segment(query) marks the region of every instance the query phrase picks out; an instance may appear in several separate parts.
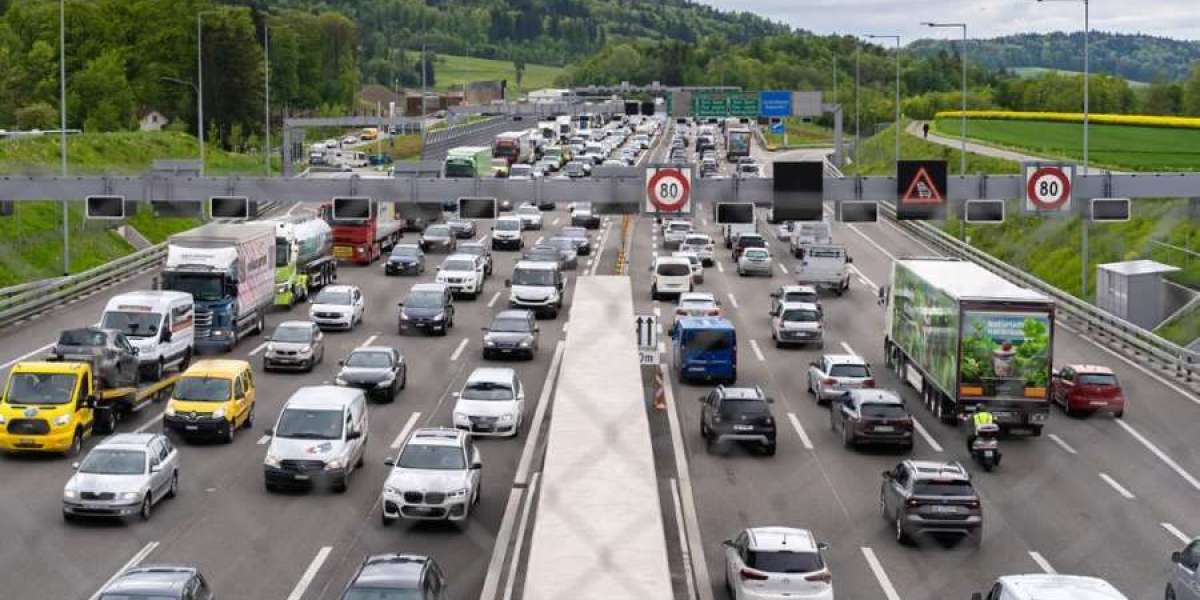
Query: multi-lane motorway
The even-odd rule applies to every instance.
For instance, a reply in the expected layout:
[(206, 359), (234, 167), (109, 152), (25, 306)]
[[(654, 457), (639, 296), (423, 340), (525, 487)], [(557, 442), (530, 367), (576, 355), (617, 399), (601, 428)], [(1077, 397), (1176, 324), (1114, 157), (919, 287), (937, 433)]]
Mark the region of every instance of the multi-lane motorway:
[[(1160, 598), (1169, 568), (1168, 555), (1200, 530), (1200, 418), (1200, 394), (1081, 334), (1061, 327), (1055, 340), (1055, 363), (1099, 363), (1114, 368), (1130, 402), (1124, 418), (1068, 418), (1055, 411), (1043, 437), (1004, 440), (1005, 462), (995, 473), (976, 472), (965, 451), (962, 432), (940, 424), (920, 406), (915, 395), (882, 366), (883, 315), (875, 292), (887, 282), (894, 257), (935, 254), (890, 221), (871, 224), (834, 224), (834, 237), (854, 256), (855, 276), (847, 296), (824, 298), (826, 350), (861, 354), (873, 363), (879, 386), (902, 391), (919, 423), (915, 457), (964, 463), (983, 499), (985, 525), (982, 546), (930, 542), (901, 547), (879, 514), (880, 474), (905, 456), (885, 451), (847, 450), (829, 430), (829, 413), (804, 392), (806, 365), (820, 355), (818, 350), (776, 349), (770, 341), (767, 313), (769, 291), (792, 280), (793, 260), (770, 234), (776, 269), (771, 277), (739, 278), (724, 248), (698, 289), (715, 293), (739, 332), (739, 385), (762, 385), (776, 400), (773, 409), (780, 428), (777, 456), (766, 457), (736, 449), (709, 455), (699, 434), (699, 398), (708, 388), (667, 379), (669, 413), (648, 408), (677, 598), (690, 598), (688, 580), (700, 580), (699, 598), (725, 598), (722, 540), (751, 525), (807, 527), (832, 546), (827, 554), (839, 598), (927, 600), (968, 597), (1002, 574), (1051, 571), (1102, 576), (1133, 598)], [(366, 554), (399, 551), (431, 554), (448, 574), (451, 598), (479, 598), (489, 576), (495, 578), (494, 550), (513, 544), (508, 502), (522, 453), (529, 452), (534, 473), (540, 466), (541, 443), (530, 444), (537, 402), (526, 403), (526, 428), (517, 439), (483, 439), (483, 500), (465, 531), (443, 526), (380, 526), (378, 496), (387, 469), (382, 462), (413, 427), (449, 424), (453, 390), (480, 364), (480, 331), (508, 299), (503, 284), (517, 254), (497, 251), (495, 272), (480, 299), (459, 301), (455, 328), (446, 337), (398, 336), (395, 304), (412, 284), (434, 277), (386, 278), (379, 266), (341, 269), (339, 282), (361, 286), (367, 297), (366, 319), (352, 332), (328, 334), (327, 360), (311, 374), (263, 373), (258, 363), (261, 339), (246, 340), (230, 355), (254, 362), (259, 389), (258, 424), (231, 444), (184, 444), (180, 496), (160, 505), (149, 522), (67, 524), (59, 516), (62, 486), (72, 472), (68, 461), (56, 458), (0, 457), (0, 560), (5, 564), (4, 597), (87, 598), (129, 563), (184, 563), (198, 566), (222, 598), (334, 599)], [(347, 493), (267, 494), (262, 487), (263, 430), (299, 386), (332, 382), (338, 358), (364, 343), (396, 345), (410, 364), (409, 384), (393, 405), (372, 405), (366, 468), (356, 474)], [(542, 397), (558, 342), (569, 323), (574, 280), (589, 273), (612, 274), (619, 244), (620, 217), (609, 217), (594, 236), (603, 249), (569, 276), (566, 310), (557, 320), (541, 322), (541, 353), (532, 361), (514, 363), (531, 399)], [(94, 323), (110, 293), (150, 287), (149, 274), (0, 334), (0, 368), (41, 349), (63, 328)], [(649, 264), (663, 249), (652, 218), (634, 218), (629, 255), (637, 312), (670, 318), (671, 302), (651, 302)], [(158, 431), (161, 405), (153, 405), (119, 429)], [(547, 231), (525, 233), (527, 244), (550, 234), (569, 220), (563, 209), (546, 214)], [(695, 227), (720, 239), (710, 205), (696, 207)], [(268, 331), (277, 322), (307, 315), (303, 305), (268, 320)], [(685, 536), (699, 552), (687, 564)]]

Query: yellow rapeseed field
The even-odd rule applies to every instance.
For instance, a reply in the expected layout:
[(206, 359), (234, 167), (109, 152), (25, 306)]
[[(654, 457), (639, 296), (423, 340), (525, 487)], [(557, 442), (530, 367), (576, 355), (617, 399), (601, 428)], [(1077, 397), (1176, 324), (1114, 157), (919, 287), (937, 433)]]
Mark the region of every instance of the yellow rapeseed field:
[[(1169, 128), (1200, 129), (1200, 118), (1167, 116), (1111, 114), (1099, 114), (1093, 113), (1088, 115), (1091, 123), (1101, 124)], [(994, 110), (966, 111), (965, 116), (969, 119), (1061, 122), (1068, 123), (1083, 123), (1083, 113), (1037, 112), (1029, 112)], [(959, 118), (963, 111), (943, 111), (936, 114), (936, 119), (949, 118)]]

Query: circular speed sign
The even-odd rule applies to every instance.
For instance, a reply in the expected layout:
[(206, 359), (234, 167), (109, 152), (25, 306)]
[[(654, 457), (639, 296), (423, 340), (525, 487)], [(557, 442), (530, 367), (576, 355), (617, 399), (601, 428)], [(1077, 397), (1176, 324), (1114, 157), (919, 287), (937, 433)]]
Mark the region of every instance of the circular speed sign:
[(1064, 169), (1058, 166), (1045, 166), (1034, 169), (1027, 178), (1027, 199), (1034, 210), (1050, 211), (1062, 208), (1071, 199), (1071, 181)]
[(690, 183), (685, 175), (679, 169), (658, 169), (649, 180), (647, 187), (647, 193), (649, 201), (661, 212), (677, 212), (686, 206), (690, 197)]

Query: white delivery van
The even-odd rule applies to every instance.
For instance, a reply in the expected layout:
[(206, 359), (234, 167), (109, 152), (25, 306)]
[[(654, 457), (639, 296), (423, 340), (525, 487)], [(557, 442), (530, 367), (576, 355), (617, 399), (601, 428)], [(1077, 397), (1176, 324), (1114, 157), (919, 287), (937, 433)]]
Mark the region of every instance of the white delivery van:
[(670, 256), (658, 256), (650, 268), (652, 275), (651, 300), (658, 300), (663, 296), (676, 296), (693, 290), (692, 267), (690, 259), (686, 257)]
[(138, 351), (139, 364), (149, 380), (158, 381), (162, 379), (163, 370), (168, 366), (177, 365), (180, 371), (186, 369), (194, 353), (194, 307), (192, 294), (176, 291), (151, 290), (120, 294), (110, 299), (103, 312), (99, 324), (102, 328), (120, 331)]
[(510, 297), (509, 304), (511, 308), (530, 310), (539, 315), (547, 315), (555, 319), (562, 307), (565, 284), (563, 276), (557, 263), (525, 260), (516, 262), (510, 279), (506, 281), (506, 287), (510, 287)]
[(830, 289), (840, 296), (848, 289), (850, 277), (849, 265), (853, 262), (844, 246), (832, 245), (810, 245), (800, 248), (796, 256), (798, 260), (795, 269), (797, 283)]
[(793, 255), (799, 257), (800, 249), (809, 245), (828, 245), (833, 243), (830, 223), (826, 221), (801, 221), (795, 223), (791, 236), (790, 247)]
[(345, 491), (352, 472), (363, 466), (368, 433), (368, 419), (365, 395), (363, 389), (326, 385), (301, 387), (287, 400), (274, 427), (265, 431), (270, 440), (264, 460), (265, 486), (269, 492), (282, 488), (305, 489), (327, 486), (340, 493)]

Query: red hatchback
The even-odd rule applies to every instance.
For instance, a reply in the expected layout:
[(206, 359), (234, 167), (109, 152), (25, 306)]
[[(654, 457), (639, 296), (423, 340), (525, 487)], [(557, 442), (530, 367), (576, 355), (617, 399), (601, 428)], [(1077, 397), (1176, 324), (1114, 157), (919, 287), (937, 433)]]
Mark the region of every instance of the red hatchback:
[(1119, 381), (1111, 369), (1101, 366), (1085, 365), (1068, 365), (1053, 373), (1051, 400), (1060, 405), (1068, 415), (1079, 415), (1102, 411), (1111, 412), (1115, 418), (1122, 418), (1125, 407), (1125, 399)]

